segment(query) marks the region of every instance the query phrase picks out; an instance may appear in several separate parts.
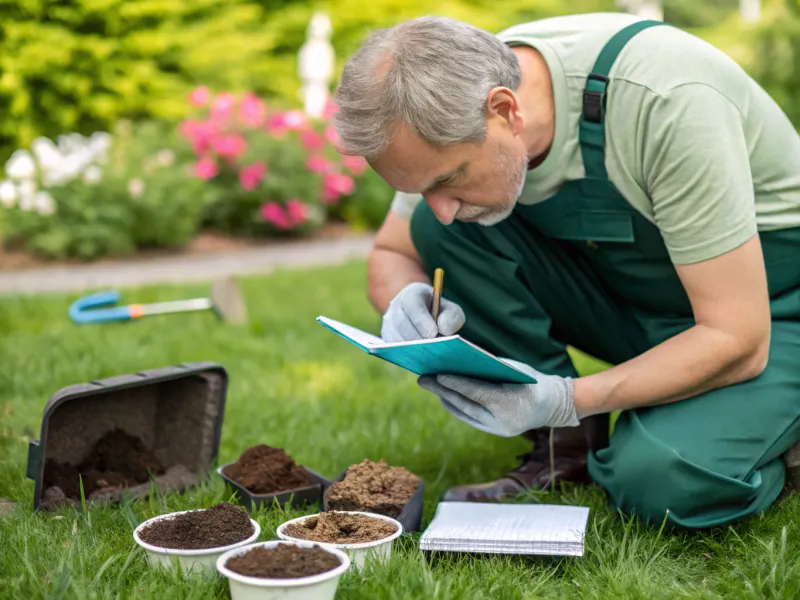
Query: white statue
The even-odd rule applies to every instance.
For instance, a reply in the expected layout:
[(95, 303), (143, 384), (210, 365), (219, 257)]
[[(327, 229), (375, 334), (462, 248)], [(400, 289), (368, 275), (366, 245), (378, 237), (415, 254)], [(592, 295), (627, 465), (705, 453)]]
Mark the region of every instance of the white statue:
[(641, 18), (662, 21), (664, 17), (662, 4), (661, 0), (618, 0), (617, 3), (622, 9)]
[(315, 118), (321, 117), (328, 102), (330, 92), (329, 87), (334, 74), (335, 64), (335, 53), (330, 41), (332, 26), (327, 14), (317, 11), (312, 17), (307, 32), (307, 41), (300, 49), (298, 57), (298, 74), (302, 82), (301, 93), (306, 114)]
[(741, 17), (744, 22), (749, 24), (758, 22), (760, 18), (760, 0), (740, 0), (739, 4)]

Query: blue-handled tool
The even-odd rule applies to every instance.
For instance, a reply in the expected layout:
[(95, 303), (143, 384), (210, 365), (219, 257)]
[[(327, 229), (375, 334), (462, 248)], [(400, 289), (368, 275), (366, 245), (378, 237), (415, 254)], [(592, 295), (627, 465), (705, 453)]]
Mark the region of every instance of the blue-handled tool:
[(246, 321), (246, 311), (242, 296), (237, 283), (233, 278), (227, 278), (216, 282), (212, 285), (210, 297), (145, 304), (134, 304), (115, 306), (120, 298), (119, 292), (114, 290), (101, 292), (83, 297), (73, 302), (69, 309), (69, 315), (73, 322), (81, 324), (131, 320), (153, 315), (172, 313), (211, 310), (222, 320), (240, 325)]

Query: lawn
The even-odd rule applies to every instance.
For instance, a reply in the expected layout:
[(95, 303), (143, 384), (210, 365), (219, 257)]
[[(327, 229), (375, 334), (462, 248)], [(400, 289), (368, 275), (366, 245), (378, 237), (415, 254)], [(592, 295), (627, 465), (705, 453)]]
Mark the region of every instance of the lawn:
[[(219, 459), (229, 462), (250, 445), (262, 443), (283, 447), (300, 462), (332, 478), (346, 466), (367, 458), (404, 466), (426, 479), (425, 525), (434, 513), (436, 501), (450, 485), (492, 479), (516, 464), (515, 456), (527, 448), (521, 440), (497, 438), (478, 432), (450, 417), (433, 397), (417, 388), (413, 376), (378, 360), (369, 359), (313, 321), (321, 313), (376, 332), (380, 321), (366, 302), (364, 263), (354, 263), (341, 268), (279, 273), (243, 281), (252, 320), (245, 331), (217, 323), (209, 313), (177, 315), (129, 323), (78, 327), (71, 324), (66, 311), (74, 296), (0, 299), (0, 496), (17, 502), (16, 510), (0, 519), (0, 598), (227, 598), (225, 580), (185, 580), (176, 574), (151, 572), (131, 539), (135, 524), (162, 512), (208, 506), (229, 496), (218, 477), (191, 491), (114, 507), (46, 514), (32, 514), (32, 484), (24, 475), (28, 440), (39, 435), (42, 408), (50, 395), (65, 385), (189, 361), (210, 360), (223, 364), (231, 376)], [(581, 504), (592, 507), (584, 557), (567, 559), (500, 556), (448, 555), (429, 556), (418, 551), (415, 534), (405, 536), (389, 566), (343, 577), (338, 598), (723, 598), (795, 598), (800, 596), (800, 500), (785, 497), (766, 515), (735, 526), (701, 534), (659, 534), (608, 509), (599, 488), (569, 488), (559, 494), (535, 493), (526, 501)], [(205, 285), (125, 290), (125, 301), (166, 300), (205, 294)], [(304, 513), (294, 509), (262, 511), (255, 516), (262, 527), (262, 539), (271, 539), (279, 522)]]

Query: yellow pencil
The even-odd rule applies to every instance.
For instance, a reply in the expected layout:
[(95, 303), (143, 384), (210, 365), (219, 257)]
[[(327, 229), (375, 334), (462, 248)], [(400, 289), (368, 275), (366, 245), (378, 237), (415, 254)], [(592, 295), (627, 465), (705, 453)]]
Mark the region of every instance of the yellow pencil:
[(444, 272), (440, 267), (434, 270), (434, 278), (433, 287), (434, 291), (433, 298), (433, 318), (435, 322), (438, 321), (442, 291)]

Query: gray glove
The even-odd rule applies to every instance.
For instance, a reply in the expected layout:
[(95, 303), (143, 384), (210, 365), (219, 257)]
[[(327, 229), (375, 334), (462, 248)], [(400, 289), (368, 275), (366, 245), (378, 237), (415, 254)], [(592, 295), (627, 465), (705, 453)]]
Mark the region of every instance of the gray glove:
[(433, 297), (433, 287), (429, 284), (415, 281), (403, 288), (392, 300), (383, 316), (381, 332), (382, 339), (387, 342), (394, 342), (433, 338), (440, 334), (445, 336), (454, 334), (465, 324), (465, 314), (458, 305), (441, 297), (440, 308), (437, 322), (433, 318), (431, 312)]
[(519, 435), (526, 431), (543, 427), (579, 426), (573, 399), (573, 382), (571, 378), (541, 374), (530, 366), (508, 359), (502, 360), (534, 376), (538, 382), (534, 384), (499, 384), (463, 377), (447, 375), (423, 375), (418, 380), (419, 386), (437, 395), (445, 408), (456, 417), (479, 430), (503, 437), (511, 437)]

